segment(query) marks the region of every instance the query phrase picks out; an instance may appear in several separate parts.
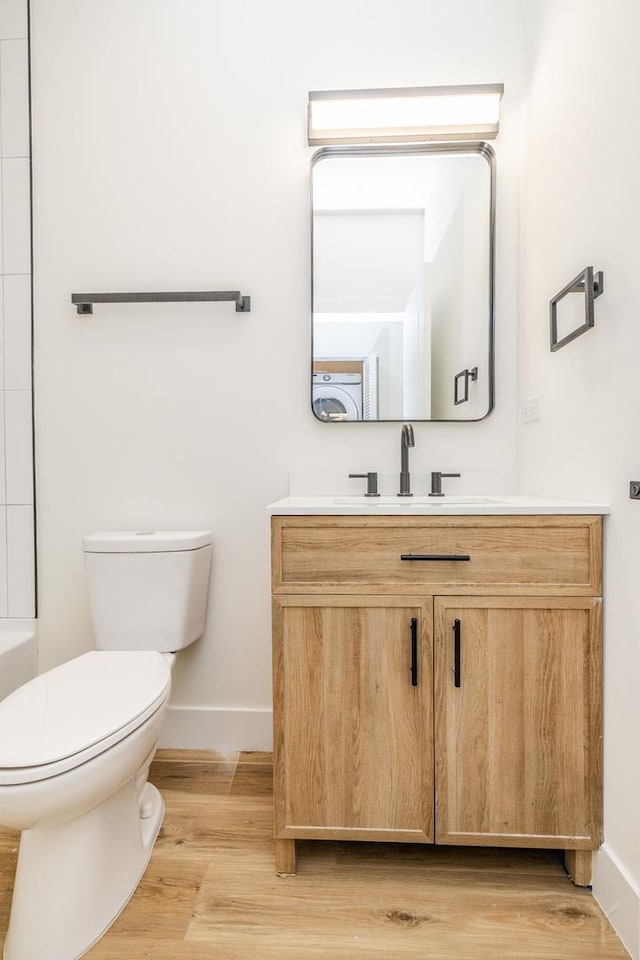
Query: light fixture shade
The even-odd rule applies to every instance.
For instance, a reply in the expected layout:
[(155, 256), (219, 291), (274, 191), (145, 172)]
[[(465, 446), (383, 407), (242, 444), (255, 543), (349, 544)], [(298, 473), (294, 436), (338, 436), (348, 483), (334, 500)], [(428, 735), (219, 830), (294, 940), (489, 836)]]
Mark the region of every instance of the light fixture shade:
[(316, 91), (309, 92), (308, 115), (308, 143), (312, 145), (365, 143), (473, 140), (494, 139), (498, 134), (500, 101), (504, 89), (503, 84), (481, 84), (368, 90)]

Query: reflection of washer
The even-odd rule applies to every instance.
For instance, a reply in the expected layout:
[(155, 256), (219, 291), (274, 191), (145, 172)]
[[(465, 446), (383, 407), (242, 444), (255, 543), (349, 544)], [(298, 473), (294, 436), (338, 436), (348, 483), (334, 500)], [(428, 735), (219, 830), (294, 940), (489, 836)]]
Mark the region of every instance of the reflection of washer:
[(324, 421), (347, 420), (362, 420), (362, 375), (353, 373), (341, 373), (313, 372), (312, 402), (313, 411), (317, 418)]

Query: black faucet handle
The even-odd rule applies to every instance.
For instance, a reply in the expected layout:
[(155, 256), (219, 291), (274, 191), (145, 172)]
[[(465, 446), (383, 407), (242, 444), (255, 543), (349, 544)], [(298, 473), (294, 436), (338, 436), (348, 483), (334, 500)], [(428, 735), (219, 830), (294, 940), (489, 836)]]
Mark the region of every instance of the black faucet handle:
[(450, 473), (437, 471), (431, 473), (431, 491), (429, 495), (433, 497), (438, 496), (444, 496), (442, 489), (442, 478), (458, 478), (462, 475), (459, 473)]
[(378, 492), (378, 476), (377, 472), (369, 472), (360, 474), (354, 473), (350, 473), (348, 478), (362, 478), (367, 480), (367, 490), (364, 496), (371, 497), (376, 497), (381, 495)]

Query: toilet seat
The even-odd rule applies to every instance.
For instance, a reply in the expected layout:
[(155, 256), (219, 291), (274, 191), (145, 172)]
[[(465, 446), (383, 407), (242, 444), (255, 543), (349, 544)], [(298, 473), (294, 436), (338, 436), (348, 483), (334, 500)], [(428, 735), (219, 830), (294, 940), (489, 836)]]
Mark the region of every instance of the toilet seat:
[(92, 651), (38, 676), (21, 687), (0, 703), (0, 786), (27, 783), (48, 779), (80, 765), (122, 740), (154, 714), (168, 700), (171, 684), (171, 672), (166, 658), (156, 651)]

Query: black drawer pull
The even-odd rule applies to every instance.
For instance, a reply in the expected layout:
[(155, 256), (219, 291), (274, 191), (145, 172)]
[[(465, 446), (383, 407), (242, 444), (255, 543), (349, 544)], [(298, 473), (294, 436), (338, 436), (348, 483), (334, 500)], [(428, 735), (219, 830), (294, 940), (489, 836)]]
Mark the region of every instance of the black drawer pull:
[(417, 662), (418, 626), (417, 618), (411, 618), (411, 683), (414, 687), (418, 685), (417, 668)]
[(402, 554), (400, 560), (405, 561), (470, 561), (470, 555), (429, 554)]
[(459, 689), (461, 685), (461, 623), (459, 619), (454, 619), (453, 627), (454, 637), (454, 686)]

